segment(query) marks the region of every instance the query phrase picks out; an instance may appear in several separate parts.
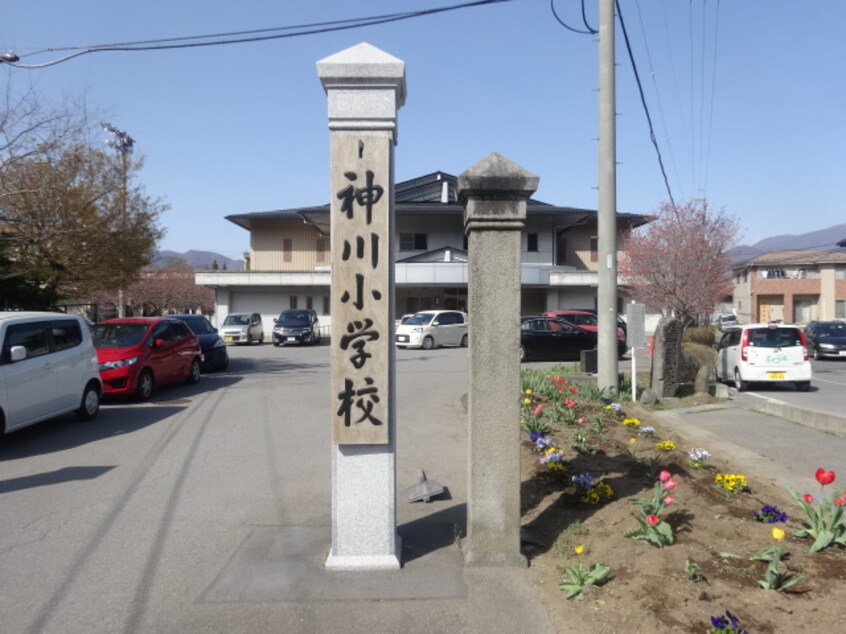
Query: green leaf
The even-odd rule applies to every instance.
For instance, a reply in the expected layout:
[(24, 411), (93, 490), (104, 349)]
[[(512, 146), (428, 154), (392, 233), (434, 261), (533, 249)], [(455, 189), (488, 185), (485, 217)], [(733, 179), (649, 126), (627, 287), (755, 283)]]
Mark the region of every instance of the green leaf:
[(817, 537), (810, 549), (810, 552), (816, 552), (830, 545), (834, 539), (834, 534), (829, 530), (822, 530), (817, 536)]

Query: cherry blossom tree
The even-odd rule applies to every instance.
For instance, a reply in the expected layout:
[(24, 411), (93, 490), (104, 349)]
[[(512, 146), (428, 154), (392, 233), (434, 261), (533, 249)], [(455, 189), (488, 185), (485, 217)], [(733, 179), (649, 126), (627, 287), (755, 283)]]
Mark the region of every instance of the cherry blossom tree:
[(634, 299), (661, 310), (666, 317), (672, 314), (683, 322), (686, 326), (711, 314), (719, 303), (732, 292), (730, 261), (726, 251), (735, 245), (740, 236), (739, 221), (722, 211), (713, 211), (705, 200), (695, 199), (683, 205), (664, 203), (646, 226), (631, 231), (624, 239), (624, 254), (618, 266), (622, 284), (628, 287)]

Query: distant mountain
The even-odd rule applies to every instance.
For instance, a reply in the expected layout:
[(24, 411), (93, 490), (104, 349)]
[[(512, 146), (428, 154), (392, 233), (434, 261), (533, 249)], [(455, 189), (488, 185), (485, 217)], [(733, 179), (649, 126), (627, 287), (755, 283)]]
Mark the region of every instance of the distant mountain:
[(219, 268), (234, 271), (240, 271), (244, 269), (244, 261), (232, 259), (218, 253), (206, 251), (190, 250), (183, 253), (167, 250), (157, 251), (151, 264), (151, 268), (159, 268), (166, 265), (169, 258), (177, 258), (185, 261), (191, 268), (198, 269), (211, 269), (216, 261)]
[(773, 251), (804, 249), (815, 249), (825, 251), (837, 251), (842, 249), (835, 244), (846, 237), (846, 224), (840, 224), (824, 229), (797, 235), (786, 234), (763, 239), (752, 245), (741, 245), (730, 250), (729, 253), (733, 263), (744, 261), (765, 253)]

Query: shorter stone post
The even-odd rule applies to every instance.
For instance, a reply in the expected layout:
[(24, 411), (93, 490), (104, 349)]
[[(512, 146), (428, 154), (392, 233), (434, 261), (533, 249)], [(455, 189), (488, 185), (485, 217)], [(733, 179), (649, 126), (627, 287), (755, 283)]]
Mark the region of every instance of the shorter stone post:
[(536, 189), (540, 179), (499, 154), (493, 153), (458, 176), (458, 194), (465, 207), (465, 229), (469, 242), (468, 302), (470, 350), (469, 379), (469, 482), (467, 532), (465, 559), (467, 565), (526, 566), (526, 561), (520, 550), (520, 493), (519, 410), (520, 374), (519, 345), (521, 274), (520, 243), (526, 216), (526, 201)]

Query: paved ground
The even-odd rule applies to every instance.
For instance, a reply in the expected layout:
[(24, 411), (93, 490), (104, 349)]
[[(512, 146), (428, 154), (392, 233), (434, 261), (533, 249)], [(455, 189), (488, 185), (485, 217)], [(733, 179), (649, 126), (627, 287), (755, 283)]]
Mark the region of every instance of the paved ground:
[[(51, 423), (11, 436), (0, 449), (0, 618), (2, 632), (352, 632), (552, 632), (553, 628), (518, 569), (464, 569), (458, 542), (465, 529), (467, 464), (466, 415), (462, 402), (467, 384), (466, 350), (398, 351), (398, 385), (397, 522), (403, 541), (404, 570), (396, 573), (342, 573), (325, 571), (321, 565), (329, 544), (330, 500), (327, 349), (255, 347), (234, 349), (229, 373), (204, 377), (199, 385), (164, 390), (148, 405), (110, 405), (93, 424)], [(664, 411), (658, 415), (710, 450), (734, 456), (748, 473), (803, 490), (819, 490), (812, 476), (817, 467), (836, 470), (846, 479), (846, 440), (755, 411), (755, 396), (738, 395), (726, 405)], [(419, 468), (446, 485), (449, 494), (430, 503), (407, 503), (405, 489), (415, 482)]]

